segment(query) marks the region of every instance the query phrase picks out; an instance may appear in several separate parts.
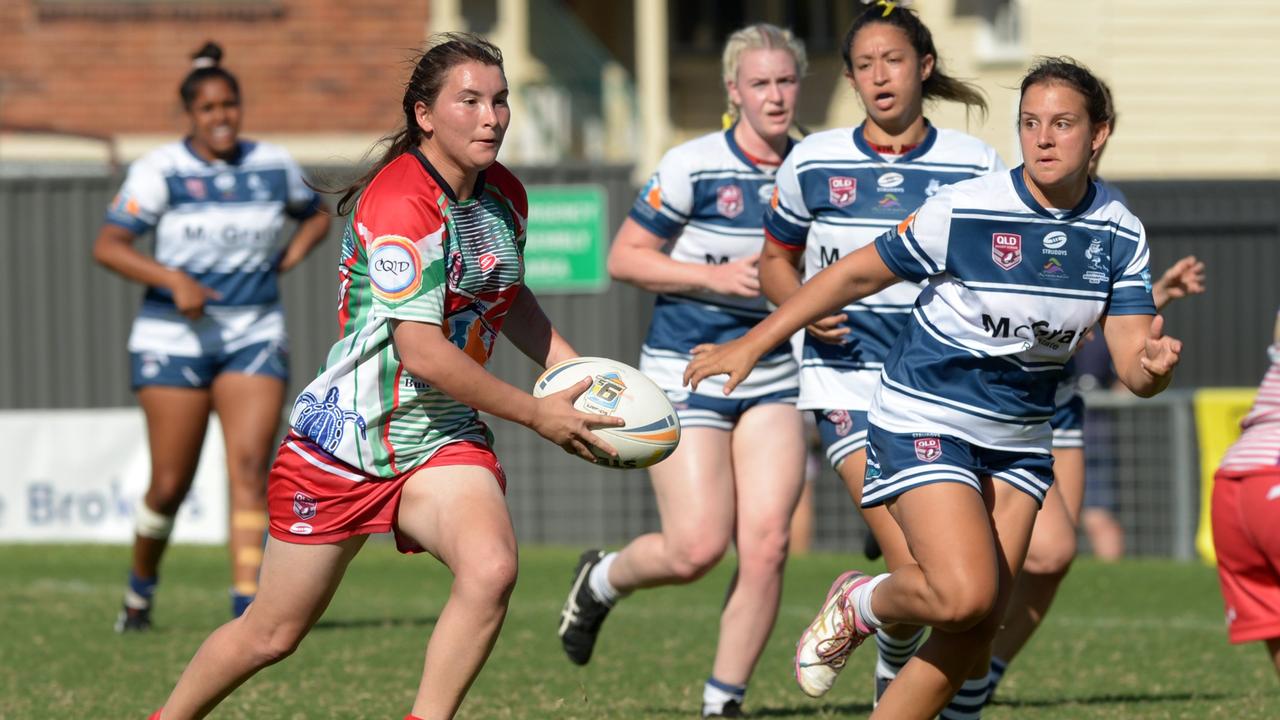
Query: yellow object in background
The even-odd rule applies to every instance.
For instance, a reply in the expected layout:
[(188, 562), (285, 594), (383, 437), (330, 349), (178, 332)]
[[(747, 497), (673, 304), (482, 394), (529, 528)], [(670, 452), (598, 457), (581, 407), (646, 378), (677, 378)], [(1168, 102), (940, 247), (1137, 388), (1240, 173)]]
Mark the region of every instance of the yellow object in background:
[(1226, 451), (1239, 437), (1241, 432), (1240, 423), (1252, 406), (1257, 390), (1253, 388), (1211, 388), (1195, 391), (1193, 401), (1199, 450), (1201, 482), (1200, 516), (1195, 545), (1200, 556), (1208, 565), (1216, 564), (1216, 555), (1213, 544), (1211, 521), (1211, 503), (1214, 475)]

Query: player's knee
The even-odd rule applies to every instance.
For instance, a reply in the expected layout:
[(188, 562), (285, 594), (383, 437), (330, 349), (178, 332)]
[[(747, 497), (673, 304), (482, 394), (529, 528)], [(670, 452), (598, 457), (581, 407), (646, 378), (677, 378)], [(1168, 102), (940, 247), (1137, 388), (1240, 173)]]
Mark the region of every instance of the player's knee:
[(494, 605), (505, 605), (515, 587), (518, 576), (518, 562), (514, 553), (495, 551), (473, 559), (457, 570), (455, 582), (471, 599)]
[(158, 514), (172, 518), (177, 515), (179, 509), (187, 494), (188, 486), (177, 481), (171, 482), (153, 482), (145, 495), (145, 506)]
[(1038, 575), (1065, 575), (1074, 559), (1077, 551), (1077, 542), (1074, 533), (1057, 533), (1039, 542), (1033, 540), (1023, 566), (1023, 572)]
[(739, 564), (740, 572), (752, 571), (767, 572), (776, 572), (784, 566), (788, 554), (789, 535), (785, 529), (778, 528), (757, 534), (752, 540), (749, 546), (739, 548)]
[(691, 582), (700, 578), (714, 568), (727, 550), (727, 543), (714, 538), (699, 538), (680, 544), (670, 554), (671, 571), (679, 582)]
[[(287, 623), (265, 627), (255, 627), (249, 634), (253, 643), (252, 651), (260, 667), (276, 663), (288, 657), (296, 651), (306, 633), (306, 628), (301, 625)], [(245, 622), (248, 618), (242, 618), (240, 622)]]
[(936, 610), (938, 615), (938, 626), (949, 632), (960, 632), (970, 630), (991, 616), (997, 599), (996, 587), (983, 585), (979, 583), (958, 581), (937, 589), (938, 606)]

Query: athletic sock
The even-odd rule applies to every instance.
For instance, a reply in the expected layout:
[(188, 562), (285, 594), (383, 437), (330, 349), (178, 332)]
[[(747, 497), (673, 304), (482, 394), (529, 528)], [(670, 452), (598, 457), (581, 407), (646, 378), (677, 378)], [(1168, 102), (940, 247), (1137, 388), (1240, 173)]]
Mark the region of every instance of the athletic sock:
[(860, 620), (869, 627), (875, 630), (879, 630), (883, 624), (874, 613), (871, 607), (871, 598), (875, 587), (889, 577), (889, 572), (874, 577), (870, 581), (856, 587), (850, 594), (850, 598), (855, 604), (855, 610)]
[(722, 715), (724, 705), (731, 700), (735, 701), (740, 705), (744, 702), (745, 694), (747, 688), (746, 684), (739, 686), (722, 682), (711, 676), (707, 680), (704, 686), (702, 715)]
[(939, 720), (980, 720), (987, 695), (988, 685), (987, 676), (976, 678), (967, 679), (947, 706), (939, 715)]
[(158, 577), (152, 577), (146, 578), (137, 576), (131, 569), (125, 598), (125, 604), (132, 609), (139, 610), (149, 608), (151, 604), (158, 585)]
[(987, 701), (993, 696), (1006, 671), (1008, 663), (1006, 660), (992, 656), (987, 679), (988, 684)]
[(889, 679), (895, 678), (897, 674), (918, 649), (925, 635), (925, 628), (920, 628), (915, 634), (908, 638), (900, 639), (889, 635), (883, 630), (878, 630), (876, 634), (878, 657), (875, 672), (876, 676)]
[(611, 608), (620, 599), (628, 594), (619, 591), (608, 581), (608, 571), (618, 555), (615, 551), (604, 556), (591, 570), (588, 580), (588, 586), (595, 598)]
[(245, 594), (232, 589), (230, 592), (232, 614), (233, 618), (237, 618), (244, 614), (245, 611), (253, 600), (255, 596), (254, 594)]

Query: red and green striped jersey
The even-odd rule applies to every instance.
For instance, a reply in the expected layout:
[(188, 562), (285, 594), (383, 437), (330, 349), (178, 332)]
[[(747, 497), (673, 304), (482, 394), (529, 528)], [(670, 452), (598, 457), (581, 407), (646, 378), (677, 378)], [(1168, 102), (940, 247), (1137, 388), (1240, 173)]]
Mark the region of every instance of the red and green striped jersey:
[(424, 463), (439, 447), (461, 440), (488, 441), (488, 431), (474, 410), (406, 372), (392, 339), (392, 320), (438, 325), (447, 338), (482, 365), (488, 361), (505, 317), (522, 284), (527, 201), (523, 185), (498, 162), (482, 172), (470, 199), (460, 202), (424, 156), (415, 149), (390, 162), (365, 188), (344, 233), (339, 268), (339, 339), (330, 350), (321, 371), (295, 402), (290, 421), (293, 428), (339, 459), (376, 477), (393, 477)]

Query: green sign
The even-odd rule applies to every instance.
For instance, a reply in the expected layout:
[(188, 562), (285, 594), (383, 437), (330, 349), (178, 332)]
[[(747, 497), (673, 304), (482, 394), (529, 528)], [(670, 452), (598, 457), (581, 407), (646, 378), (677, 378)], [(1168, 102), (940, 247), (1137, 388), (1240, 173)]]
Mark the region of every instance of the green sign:
[(533, 291), (566, 293), (585, 292), (595, 293), (602, 292), (609, 285), (606, 270), (606, 239), (607, 193), (600, 185), (528, 186), (529, 214), (525, 251), (526, 283)]

